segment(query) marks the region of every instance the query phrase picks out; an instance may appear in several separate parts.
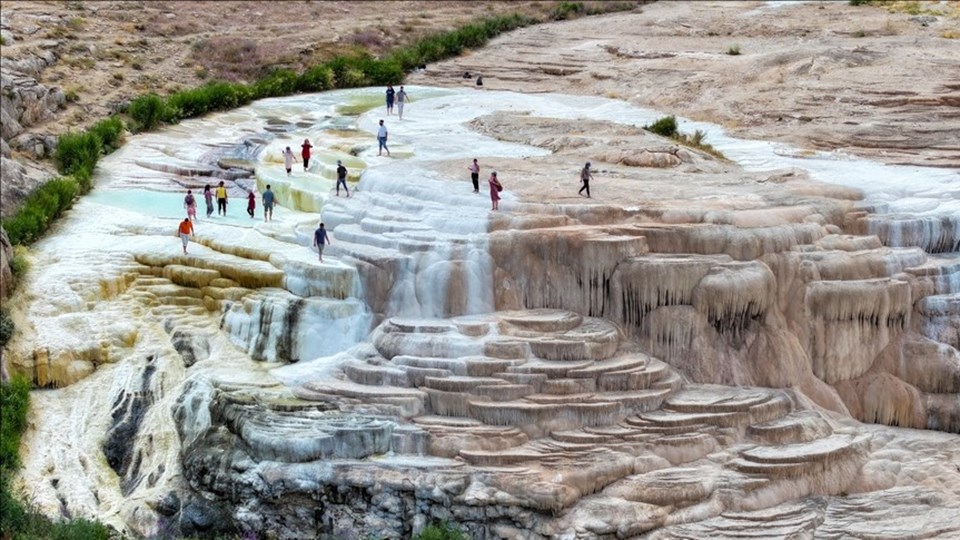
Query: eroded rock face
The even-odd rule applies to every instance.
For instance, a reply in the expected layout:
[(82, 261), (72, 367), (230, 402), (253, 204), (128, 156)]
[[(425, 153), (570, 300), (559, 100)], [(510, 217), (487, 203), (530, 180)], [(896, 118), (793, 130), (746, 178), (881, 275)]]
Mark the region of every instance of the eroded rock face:
[[(635, 351), (611, 323), (557, 310), (534, 310), (440, 320), (389, 319), (374, 332), (373, 347), (362, 346), (339, 358), (335, 375), (314, 379), (308, 372), (290, 371), (298, 401), (249, 400), (245, 388), (207, 387), (209, 411), (179, 404), (174, 415), (184, 419), (184, 473), (196, 488), (234, 502), (242, 529), (270, 530), (283, 539), (328, 533), (354, 538), (358, 530), (386, 538), (402, 538), (426, 522), (453, 518), (475, 537), (545, 538), (580, 533), (592, 537), (631, 537), (665, 526), (686, 507), (702, 507), (708, 515), (764, 509), (810, 493), (830, 494), (845, 491), (866, 458), (868, 438), (833, 426), (815, 411), (798, 411), (790, 392), (691, 385), (680, 391), (681, 379), (664, 362)], [(193, 419), (198, 414), (209, 419), (209, 424)]]

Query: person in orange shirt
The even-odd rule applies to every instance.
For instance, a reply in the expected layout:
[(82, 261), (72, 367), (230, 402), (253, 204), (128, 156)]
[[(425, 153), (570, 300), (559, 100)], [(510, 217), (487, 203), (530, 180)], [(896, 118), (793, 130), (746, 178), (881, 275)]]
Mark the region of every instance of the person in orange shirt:
[(187, 255), (187, 248), (190, 236), (195, 234), (194, 233), (193, 225), (188, 216), (179, 225), (179, 235), (181, 239), (183, 248), (183, 253)]

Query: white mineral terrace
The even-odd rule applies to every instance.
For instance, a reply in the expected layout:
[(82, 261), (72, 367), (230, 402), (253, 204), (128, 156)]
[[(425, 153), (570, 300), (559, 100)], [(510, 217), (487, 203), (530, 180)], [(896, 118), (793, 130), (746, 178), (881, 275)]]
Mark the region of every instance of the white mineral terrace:
[[(960, 538), (960, 185), (958, 171), (883, 165), (857, 158), (729, 137), (718, 126), (680, 120), (681, 131), (699, 130), (734, 163), (675, 148), (667, 168), (628, 167), (594, 158), (595, 142), (625, 151), (619, 137), (667, 148), (673, 143), (630, 131), (663, 115), (611, 99), (412, 87), (404, 119), (383, 115), (380, 89), (362, 89), (266, 100), (129, 139), (99, 164), (95, 191), (82, 199), (33, 251), (33, 271), (12, 306), (22, 332), (7, 351), (13, 369), (30, 373), (46, 389), (35, 391), (21, 479), (33, 502), (50, 515), (92, 516), (133, 535), (151, 536), (213, 504), (242, 528), (289, 538), (319, 536), (398, 538), (432, 520), (453, 519), (483, 538), (923, 537)], [(595, 161), (594, 200), (573, 198), (577, 169), (556, 171), (550, 161), (561, 154), (572, 162)], [(198, 199), (196, 234), (185, 256), (175, 234), (188, 187)], [(229, 215), (206, 217), (202, 189), (223, 180), (230, 190)], [(281, 150), (288, 145), (298, 158), (305, 137), (314, 145), (310, 167), (285, 174)], [(491, 213), (486, 175), (497, 169), (505, 184), (500, 211)], [(310, 242), (321, 219), (332, 237), (321, 264)], [(334, 196), (336, 160), (349, 167), (350, 198)], [(279, 203), (272, 222), (264, 223), (261, 194), (270, 183)], [(378, 156), (375, 135), (379, 118), (387, 120), (391, 156)], [(474, 156), (482, 163), (480, 195), (472, 193), (466, 167)], [(245, 213), (248, 189), (257, 193), (255, 220)], [(569, 130), (542, 136), (556, 122)]]

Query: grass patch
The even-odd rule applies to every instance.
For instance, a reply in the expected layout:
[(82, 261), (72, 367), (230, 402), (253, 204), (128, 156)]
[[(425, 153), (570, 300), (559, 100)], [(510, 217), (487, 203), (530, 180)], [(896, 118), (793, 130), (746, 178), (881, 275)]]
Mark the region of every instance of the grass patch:
[(726, 54), (733, 56), (736, 56), (741, 54), (740, 47), (738, 44), (734, 44), (727, 49)]
[(443, 522), (430, 525), (424, 528), (420, 534), (413, 538), (413, 540), (469, 540), (469, 537), (457, 527), (447, 522)]
[(706, 133), (701, 130), (696, 130), (693, 134), (689, 135), (681, 133), (678, 129), (675, 115), (671, 115), (657, 119), (654, 123), (644, 126), (644, 129), (661, 136), (669, 138), (682, 145), (702, 151), (723, 160), (727, 159), (722, 153), (706, 142)]

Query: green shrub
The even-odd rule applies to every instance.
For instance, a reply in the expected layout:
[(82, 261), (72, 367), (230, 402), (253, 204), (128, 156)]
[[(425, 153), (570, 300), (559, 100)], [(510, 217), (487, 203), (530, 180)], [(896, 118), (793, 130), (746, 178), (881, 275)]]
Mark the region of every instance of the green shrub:
[(678, 134), (676, 119), (675, 116), (671, 115), (659, 119), (652, 124), (643, 127), (645, 129), (653, 133), (666, 137), (672, 137)]
[(299, 77), (296, 73), (291, 70), (285, 69), (278, 69), (258, 81), (252, 85), (252, 98), (257, 99), (290, 95), (294, 93), (298, 87)]
[(253, 93), (247, 85), (220, 81), (214, 81), (197, 88), (179, 91), (169, 96), (166, 103), (164, 120), (171, 123), (175, 123), (182, 119), (198, 117), (213, 111), (228, 110), (250, 102)]
[(20, 437), (26, 426), (26, 419), (29, 401), (29, 393), (31, 386), (30, 380), (21, 375), (14, 375), (9, 382), (0, 384), (0, 470), (7, 472), (14, 472), (19, 466), (19, 455)]
[(164, 100), (155, 94), (147, 94), (136, 98), (131, 102), (128, 111), (135, 123), (138, 131), (148, 131), (154, 129), (164, 117)]
[(739, 45), (735, 44), (735, 45), (730, 46), (727, 51), (726, 54), (733, 56), (740, 55), (741, 53)]
[(297, 90), (301, 92), (320, 92), (334, 88), (335, 79), (333, 71), (328, 65), (320, 65), (312, 68), (303, 73), (298, 79)]
[(65, 178), (58, 178), (47, 182), (38, 188), (28, 196), (24, 203), (14, 216), (3, 220), (3, 226), (6, 230), (12, 244), (17, 245), (26, 245), (39, 238), (47, 229), (50, 223), (70, 207), (79, 191), (78, 182)]
[(29, 269), (30, 265), (29, 261), (26, 256), (26, 248), (19, 245), (14, 247), (14, 253), (9, 263), (11, 272), (14, 278), (20, 278), (24, 276)]
[(7, 310), (3, 308), (0, 308), (0, 348), (3, 348), (9, 341), (12, 337), (15, 331), (15, 325)]
[(88, 131), (98, 137), (101, 143), (101, 148), (105, 153), (109, 153), (118, 148), (119, 148), (124, 129), (124, 125), (120, 117), (115, 115), (108, 119), (102, 120), (93, 125)]
[(59, 137), (54, 159), (58, 170), (61, 174), (73, 174), (79, 171), (84, 170), (92, 172), (99, 157), (102, 148), (101, 141), (96, 134), (89, 132), (76, 133), (68, 132)]
[(581, 2), (560, 2), (551, 13), (551, 18), (554, 20), (563, 20), (577, 16), (581, 14), (585, 11), (585, 5)]
[(469, 537), (458, 528), (446, 522), (430, 525), (424, 528), (422, 532), (413, 539), (415, 540), (469, 540)]

